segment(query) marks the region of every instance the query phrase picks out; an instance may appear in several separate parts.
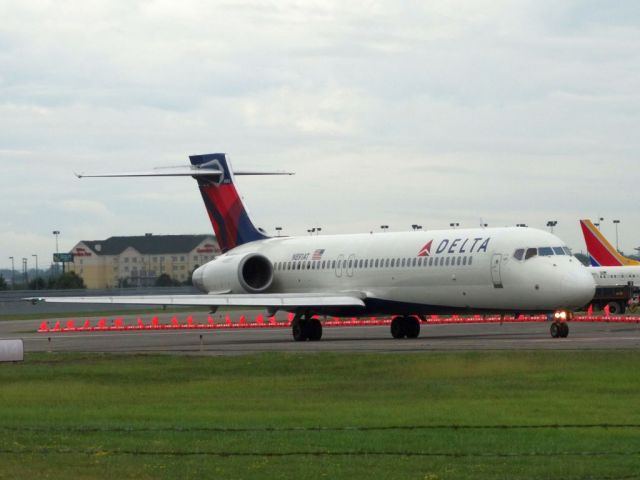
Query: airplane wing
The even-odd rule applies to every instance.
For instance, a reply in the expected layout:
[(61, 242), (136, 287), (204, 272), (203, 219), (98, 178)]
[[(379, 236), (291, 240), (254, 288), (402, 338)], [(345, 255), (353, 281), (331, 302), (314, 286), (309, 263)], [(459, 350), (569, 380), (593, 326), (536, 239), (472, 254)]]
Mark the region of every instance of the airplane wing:
[(305, 293), (303, 294), (228, 294), (224, 295), (214, 294), (133, 296), (95, 296), (73, 297), (31, 297), (22, 299), (36, 304), (41, 302), (52, 303), (117, 304), (151, 305), (200, 306), (259, 307), (276, 307), (280, 308), (303, 307), (327, 307), (340, 306), (365, 307), (363, 299), (366, 295), (359, 293)]

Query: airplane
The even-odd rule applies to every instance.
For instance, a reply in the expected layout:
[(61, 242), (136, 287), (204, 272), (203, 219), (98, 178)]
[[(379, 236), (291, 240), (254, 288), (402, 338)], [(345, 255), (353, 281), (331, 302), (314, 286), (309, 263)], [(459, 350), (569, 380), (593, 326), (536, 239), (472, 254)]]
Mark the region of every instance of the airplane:
[[(37, 297), (29, 300), (63, 303), (186, 305), (208, 306), (213, 311), (220, 307), (261, 307), (271, 315), (279, 311), (293, 312), (292, 334), (295, 341), (321, 340), (323, 327), (317, 317), (327, 315), (340, 317), (394, 315), (390, 327), (392, 338), (417, 338), (420, 332), (420, 320), (431, 314), (508, 314), (545, 313), (557, 319), (566, 319), (572, 310), (586, 305), (594, 295), (595, 286), (592, 277), (558, 237), (545, 231), (520, 227), (486, 228), (284, 237), (270, 237), (252, 222), (235, 185), (235, 175), (283, 174), (287, 172), (233, 171), (225, 153), (190, 155), (191, 166), (154, 169), (150, 171), (78, 176), (83, 177), (124, 177), (191, 176), (197, 181), (210, 220), (223, 254), (193, 271), (193, 283), (203, 294), (99, 297)], [(555, 337), (568, 335), (567, 322), (553, 321), (550, 334)]]
[[(587, 219), (582, 219), (580, 224), (586, 244), (589, 257), (592, 266), (588, 268), (594, 279), (597, 289), (604, 294), (609, 290), (616, 287), (631, 286), (633, 291), (635, 291), (634, 285), (640, 285), (640, 262), (626, 257), (619, 253), (593, 223)], [(605, 304), (609, 305), (611, 313), (624, 313), (626, 306), (622, 298), (606, 298), (608, 299), (594, 302), (601, 306)], [(620, 295), (613, 293), (612, 297)], [(600, 297), (600, 293), (595, 296)]]
[(588, 219), (582, 219), (580, 224), (586, 244), (591, 266), (596, 267), (640, 266), (640, 262), (626, 257), (621, 254), (611, 244), (594, 224)]

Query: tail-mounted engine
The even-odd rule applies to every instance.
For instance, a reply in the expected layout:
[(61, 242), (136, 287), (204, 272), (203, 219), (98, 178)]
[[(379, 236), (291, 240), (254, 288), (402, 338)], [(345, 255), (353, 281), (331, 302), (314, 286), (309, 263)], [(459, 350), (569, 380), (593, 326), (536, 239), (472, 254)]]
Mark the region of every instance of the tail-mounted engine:
[(222, 256), (197, 269), (193, 275), (193, 283), (200, 289), (205, 292), (254, 293), (263, 293), (271, 286), (273, 279), (273, 266), (268, 258), (258, 253), (248, 253), (250, 254)]

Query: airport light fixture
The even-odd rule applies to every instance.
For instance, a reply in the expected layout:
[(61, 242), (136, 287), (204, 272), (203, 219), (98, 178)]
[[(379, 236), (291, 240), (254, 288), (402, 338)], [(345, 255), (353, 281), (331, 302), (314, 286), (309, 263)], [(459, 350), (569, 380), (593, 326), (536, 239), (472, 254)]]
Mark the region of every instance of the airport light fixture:
[(389, 229), (389, 226), (387, 225), (380, 225), (380, 229), (383, 231), (385, 231)]
[(11, 260), (12, 270), (12, 289), (15, 289), (15, 269), (14, 258), (15, 257), (11, 256), (8, 258)]
[(614, 219), (613, 222), (615, 226), (616, 236), (616, 250), (619, 251), (618, 236), (618, 225), (620, 224), (620, 220), (618, 219)]
[[(61, 232), (59, 230), (55, 230), (52, 232), (55, 237), (56, 244), (56, 248), (55, 253), (59, 253), (59, 248), (58, 244), (59, 236)], [(57, 261), (55, 264), (56, 268), (55, 269), (56, 276), (57, 275), (59, 271), (59, 267)]]
[(280, 237), (281, 235), (282, 227), (275, 227), (276, 233), (277, 231), (277, 236)]
[(416, 224), (412, 224), (412, 229), (415, 231), (421, 230), (423, 228), (422, 225)]
[(453, 228), (457, 228), (460, 224), (457, 222), (452, 222), (448, 225)]
[(558, 221), (556, 220), (549, 220), (546, 225), (546, 226), (550, 228), (550, 232), (553, 233), (553, 230), (555, 226), (557, 226)]
[(39, 267), (38, 269), (38, 255), (36, 254), (32, 254), (33, 257), (35, 257), (35, 272), (36, 270), (35, 277), (36, 281), (35, 284), (35, 288), (38, 289)]
[(23, 272), (23, 279), (26, 287), (28, 284), (28, 272), (27, 274), (28, 268), (28, 259), (25, 257), (22, 258)]
[(527, 226), (527, 225), (523, 223), (520, 223), (516, 224), (516, 227), (521, 227), (526, 228)]

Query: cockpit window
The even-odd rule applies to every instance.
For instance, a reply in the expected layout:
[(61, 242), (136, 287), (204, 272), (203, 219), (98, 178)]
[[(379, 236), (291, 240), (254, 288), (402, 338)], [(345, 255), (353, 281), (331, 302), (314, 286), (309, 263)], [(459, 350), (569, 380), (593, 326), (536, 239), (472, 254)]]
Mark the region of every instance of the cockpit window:
[(553, 247), (553, 250), (556, 255), (565, 255), (565, 253), (563, 247)]
[(537, 255), (537, 248), (529, 248), (526, 250), (525, 259), (526, 260), (527, 260)]
[(525, 250), (521, 248), (516, 250), (515, 249), (514, 255), (513, 255), (515, 259), (519, 260), (519, 261), (523, 259), (524, 254)]
[(550, 247), (542, 247), (538, 248), (538, 254), (541, 256), (552, 256), (553, 254), (553, 249)]
[(572, 252), (571, 251), (568, 247), (563, 247), (564, 250), (567, 255), (572, 256), (573, 256)]

